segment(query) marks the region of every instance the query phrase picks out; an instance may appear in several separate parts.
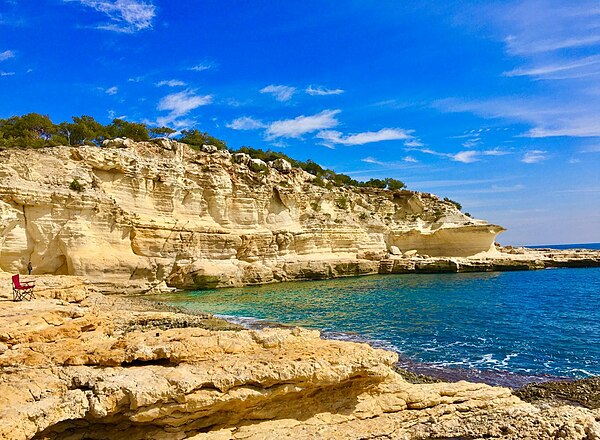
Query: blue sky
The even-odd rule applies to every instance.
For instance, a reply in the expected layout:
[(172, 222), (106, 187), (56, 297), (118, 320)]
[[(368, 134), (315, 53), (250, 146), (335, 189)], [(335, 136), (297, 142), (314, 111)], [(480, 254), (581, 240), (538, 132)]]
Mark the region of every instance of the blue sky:
[(226, 140), (231, 147), (248, 146), (279, 150), (297, 159), (313, 159), (322, 165), (363, 180), (375, 177), (392, 177), (405, 181), (410, 189), (430, 192), (460, 201), (468, 213), (508, 228), (499, 240), (504, 244), (600, 242), (600, 3), (596, 1), (426, 1), (218, 0), (0, 0), (0, 118), (34, 111), (49, 115), (56, 123), (85, 113), (106, 124), (114, 117), (183, 129), (194, 127)]

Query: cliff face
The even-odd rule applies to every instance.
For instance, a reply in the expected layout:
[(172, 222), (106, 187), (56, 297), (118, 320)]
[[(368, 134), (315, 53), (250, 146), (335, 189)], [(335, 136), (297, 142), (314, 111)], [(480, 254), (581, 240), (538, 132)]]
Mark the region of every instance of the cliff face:
[[(23, 273), (29, 260), (37, 273), (86, 276), (100, 291), (145, 291), (169, 286), (182, 288), (227, 286), (310, 278), (320, 278), (378, 272), (381, 260), (394, 245), (402, 251), (415, 250), (426, 255), (466, 257), (493, 250), (494, 238), (504, 229), (465, 216), (451, 204), (429, 194), (364, 188), (323, 188), (312, 184), (313, 176), (280, 160), (268, 165), (244, 155), (232, 155), (226, 151), (196, 151), (178, 142), (167, 140), (139, 143), (117, 140), (104, 147), (59, 147), (37, 150), (12, 150), (0, 152), (0, 270)], [(81, 191), (71, 184), (75, 179), (82, 187)]]

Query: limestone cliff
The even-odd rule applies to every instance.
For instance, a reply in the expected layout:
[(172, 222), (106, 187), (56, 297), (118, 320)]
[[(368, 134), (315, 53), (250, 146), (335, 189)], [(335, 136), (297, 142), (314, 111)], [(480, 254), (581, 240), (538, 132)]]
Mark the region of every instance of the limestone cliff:
[(29, 260), (36, 274), (84, 275), (99, 291), (142, 291), (149, 289), (211, 287), (372, 273), (380, 271), (380, 262), (391, 248), (395, 253), (412, 250), (431, 256), (467, 257), (493, 250), (494, 239), (503, 228), (464, 216), (454, 205), (429, 194), (403, 190), (393, 191), (368, 188), (325, 188), (312, 184), (315, 177), (280, 160), (268, 164), (241, 154), (234, 155), (208, 147), (200, 152), (175, 141), (163, 139), (150, 142), (112, 141), (103, 147), (59, 147), (0, 151), (0, 269), (7, 272), (24, 272)]

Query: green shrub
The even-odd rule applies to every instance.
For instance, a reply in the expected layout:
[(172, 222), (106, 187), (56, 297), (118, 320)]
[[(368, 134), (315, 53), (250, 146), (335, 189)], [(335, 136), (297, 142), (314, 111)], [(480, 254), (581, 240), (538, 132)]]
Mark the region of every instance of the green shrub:
[(69, 187), (70, 189), (74, 191), (79, 192), (83, 191), (83, 186), (77, 179), (73, 179), (70, 184)]
[(459, 211), (462, 210), (462, 205), (458, 202), (452, 200), (447, 197), (446, 196), (443, 200), (446, 202), (453, 204)]
[(340, 197), (336, 199), (336, 204), (338, 208), (346, 210), (349, 206), (349, 199), (345, 196), (340, 196)]

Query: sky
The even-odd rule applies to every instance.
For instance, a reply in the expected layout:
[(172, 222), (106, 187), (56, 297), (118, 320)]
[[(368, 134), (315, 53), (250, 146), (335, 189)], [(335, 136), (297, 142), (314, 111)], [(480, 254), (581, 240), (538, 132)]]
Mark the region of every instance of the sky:
[(185, 130), (193, 127), (225, 140), (230, 147), (249, 146), (280, 151), (300, 160), (309, 159), (359, 180), (388, 177), (404, 180), (409, 189), (434, 193), (460, 202), (465, 212), (508, 229), (498, 239), (504, 245), (600, 242), (600, 1), (495, 1), (296, 0), (0, 0), (0, 119), (32, 112), (49, 115), (55, 123), (86, 114), (105, 124), (116, 118)]

